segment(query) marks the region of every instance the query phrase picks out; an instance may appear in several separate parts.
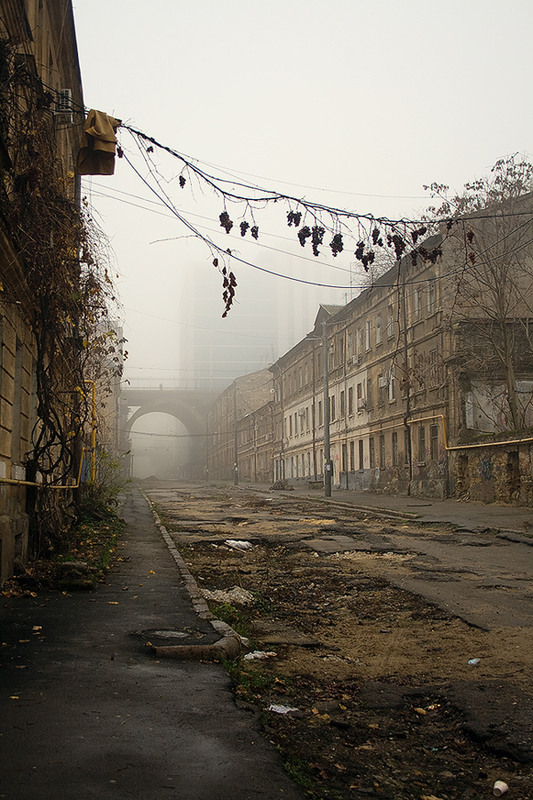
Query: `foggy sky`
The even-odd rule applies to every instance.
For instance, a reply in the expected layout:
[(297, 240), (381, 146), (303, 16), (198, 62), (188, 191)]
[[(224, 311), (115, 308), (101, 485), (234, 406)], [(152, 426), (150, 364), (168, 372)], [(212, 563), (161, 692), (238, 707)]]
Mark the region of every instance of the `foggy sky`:
[[(447, 3), (386, 0), (272, 0), (252, 3), (241, 0), (154, 0), (150, 4), (139, 0), (75, 0), (74, 8), (86, 106), (110, 113), (178, 151), (266, 186), (334, 205), (396, 217), (416, 217), (429, 201), (421, 185), (437, 180), (458, 189), (468, 180), (484, 174), (499, 157), (516, 152), (531, 153), (533, 124), (530, 94), (533, 5), (529, 0), (452, 0)], [(84, 180), (84, 186), (111, 241), (130, 355), (125, 377), (170, 382), (180, 377), (180, 350), (185, 340), (184, 304), (194, 291), (205, 298), (205, 314), (221, 339), (235, 342), (228, 332), (259, 336), (253, 317), (265, 297), (296, 290), (286, 282), (238, 265), (238, 303), (226, 320), (221, 319), (220, 280), (205, 245), (184, 236), (188, 233), (160, 207), (124, 161), (118, 161), (115, 176)], [(336, 285), (349, 285), (349, 253), (320, 266), (294, 257), (306, 254), (287, 239), (292, 233), (272, 214), (258, 213), (262, 248), (241, 244), (244, 257), (276, 271)], [(187, 189), (178, 198), (184, 211), (212, 218), (196, 222), (217, 230), (220, 201)], [(317, 294), (303, 289), (309, 296), (309, 316), (301, 333), (312, 328)], [(323, 302), (343, 302), (343, 291), (318, 293)], [(164, 177), (174, 179), (180, 168), (176, 164)], [(126, 150), (133, 143), (124, 136)]]

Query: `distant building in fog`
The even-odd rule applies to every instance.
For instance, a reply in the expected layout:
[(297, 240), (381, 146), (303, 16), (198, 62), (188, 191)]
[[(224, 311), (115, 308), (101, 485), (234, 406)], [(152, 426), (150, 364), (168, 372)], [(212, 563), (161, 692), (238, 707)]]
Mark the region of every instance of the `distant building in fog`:
[(338, 292), (276, 278), (259, 276), (253, 285), (238, 285), (235, 304), (225, 319), (220, 318), (223, 309), (221, 281), (214, 271), (200, 286), (200, 279), (189, 277), (189, 286), (185, 288), (180, 300), (179, 363), (180, 385), (187, 388), (225, 389), (236, 378), (267, 367), (291, 347), (311, 328), (317, 306), (335, 294), (338, 303)]

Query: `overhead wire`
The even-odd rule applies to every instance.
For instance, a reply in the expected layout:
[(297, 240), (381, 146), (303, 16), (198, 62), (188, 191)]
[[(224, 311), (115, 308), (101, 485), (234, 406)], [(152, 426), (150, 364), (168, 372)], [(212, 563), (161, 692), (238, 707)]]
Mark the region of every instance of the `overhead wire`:
[[(241, 257), (233, 252), (229, 252), (206, 236), (201, 233), (196, 226), (189, 222), (175, 207), (158, 184), (158, 188), (162, 191), (163, 197), (158, 192), (139, 171), (125, 153), (124, 158), (136, 174), (147, 187), (171, 213), (189, 229), (193, 235), (201, 240), (223, 257), (228, 257), (253, 269), (287, 280), (307, 285), (311, 285), (323, 288), (332, 288), (344, 290), (364, 290), (370, 288), (373, 284), (367, 282), (360, 284), (341, 285), (309, 280), (281, 273), (256, 264)], [(410, 284), (427, 283), (435, 279), (433, 278), (411, 279)], [(440, 278), (450, 276), (463, 269), (461, 265), (438, 277)], [(390, 284), (380, 282), (378, 284), (384, 288), (396, 286), (396, 281)], [(527, 217), (531, 217), (531, 212), (522, 212), (518, 216), (523, 216), (527, 213)], [(522, 224), (528, 226), (529, 219)], [(479, 262), (480, 266), (485, 262)]]

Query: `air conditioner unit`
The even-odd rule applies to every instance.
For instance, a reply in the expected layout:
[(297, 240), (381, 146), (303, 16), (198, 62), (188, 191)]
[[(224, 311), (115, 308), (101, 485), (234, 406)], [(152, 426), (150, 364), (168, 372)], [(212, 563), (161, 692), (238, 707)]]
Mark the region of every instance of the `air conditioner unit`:
[(71, 89), (60, 89), (57, 93), (56, 103), (54, 111), (54, 114), (57, 124), (73, 124), (72, 92)]
[(379, 376), (378, 379), (378, 388), (386, 388), (388, 385), (388, 376), (386, 375), (384, 376)]

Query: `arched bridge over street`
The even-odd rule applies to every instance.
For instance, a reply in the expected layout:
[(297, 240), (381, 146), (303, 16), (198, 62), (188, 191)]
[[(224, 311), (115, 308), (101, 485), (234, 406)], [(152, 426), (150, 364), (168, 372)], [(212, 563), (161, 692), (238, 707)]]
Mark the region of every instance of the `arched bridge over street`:
[[(192, 436), (205, 435), (208, 411), (216, 397), (220, 394), (220, 390), (200, 389), (150, 389), (124, 388), (121, 393), (122, 404), (126, 415), (121, 426), (124, 438), (128, 439), (133, 425), (142, 417), (151, 413), (166, 413), (180, 420)], [(191, 464), (192, 472), (201, 472), (203, 448), (193, 448), (195, 455), (192, 460), (199, 463)], [(129, 409), (136, 409), (130, 417), (125, 405)]]
[(135, 422), (141, 417), (151, 413), (165, 413), (175, 417), (180, 420), (191, 434), (204, 434), (208, 410), (221, 390), (197, 389), (145, 389), (127, 388), (122, 390), (121, 396), (126, 405), (130, 408), (136, 408), (135, 412), (125, 422), (123, 428), (128, 436)]

